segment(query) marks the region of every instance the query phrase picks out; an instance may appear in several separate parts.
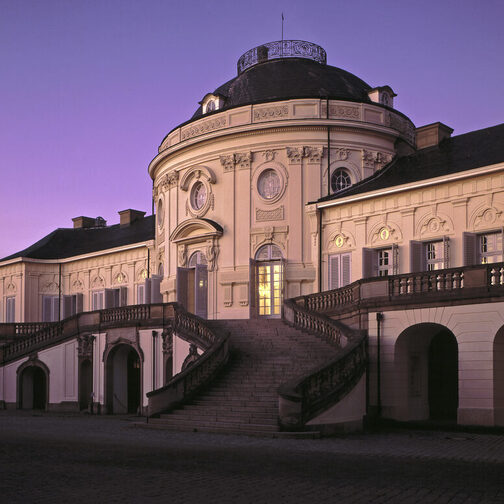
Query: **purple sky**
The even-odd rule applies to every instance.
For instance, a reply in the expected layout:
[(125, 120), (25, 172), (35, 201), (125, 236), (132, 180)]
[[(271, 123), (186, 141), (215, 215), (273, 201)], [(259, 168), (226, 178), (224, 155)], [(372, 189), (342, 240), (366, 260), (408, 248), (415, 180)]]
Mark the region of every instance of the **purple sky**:
[(236, 61), (243, 52), (262, 43), (281, 39), (281, 11), (285, 16), (284, 38), (315, 41), (327, 50), (329, 64), (346, 69), (373, 86), (389, 84), (398, 95), (394, 104), (418, 126), (440, 120), (455, 129), (454, 135), (504, 122), (504, 29), (504, 4), (501, 0), (424, 0), (418, 3), (406, 0), (304, 0), (255, 1), (93, 0), (0, 0), (0, 258), (23, 249), (58, 227), (72, 227), (72, 216), (102, 216), (111, 224), (118, 223), (117, 211), (129, 208), (151, 211), (151, 182), (146, 169), (165, 133), (191, 116), (203, 96), (236, 75)]

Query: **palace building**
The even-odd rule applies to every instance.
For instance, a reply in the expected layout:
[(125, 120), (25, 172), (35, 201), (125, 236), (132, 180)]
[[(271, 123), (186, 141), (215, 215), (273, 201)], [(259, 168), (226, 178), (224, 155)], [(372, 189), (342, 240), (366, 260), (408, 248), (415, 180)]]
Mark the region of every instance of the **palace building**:
[[(234, 431), (319, 430), (360, 426), (367, 416), (404, 421), (445, 420), (464, 425), (504, 425), (504, 243), (504, 124), (452, 137), (453, 129), (439, 122), (419, 127), (393, 106), (396, 95), (388, 82), (373, 87), (344, 70), (328, 65), (325, 49), (302, 40), (266, 43), (245, 53), (238, 61), (236, 77), (202, 96), (192, 118), (168, 132), (147, 170), (153, 181), (154, 217), (133, 209), (120, 211), (120, 223), (108, 227), (102, 218), (76, 217), (72, 229), (58, 229), (27, 249), (0, 260), (0, 334), (5, 344), (0, 350), (1, 401), (6, 407), (84, 409), (112, 413), (141, 411), (168, 427)], [(240, 366), (228, 363), (241, 352), (264, 371), (251, 381), (265, 393), (259, 399), (249, 388), (239, 389)], [(204, 396), (202, 390), (251, 405), (266, 401), (260, 423), (238, 408), (234, 422), (228, 420), (230, 405)], [(204, 424), (205, 400), (217, 420)]]

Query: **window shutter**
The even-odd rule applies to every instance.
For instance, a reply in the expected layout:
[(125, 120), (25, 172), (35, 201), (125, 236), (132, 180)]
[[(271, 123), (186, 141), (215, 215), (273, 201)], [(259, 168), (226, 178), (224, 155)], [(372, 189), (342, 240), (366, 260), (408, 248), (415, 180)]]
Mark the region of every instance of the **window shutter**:
[(474, 233), (464, 232), (463, 235), (464, 264), (465, 266), (477, 264), (478, 262), (478, 236)]
[(351, 253), (345, 253), (347, 254), (342, 254), (341, 259), (341, 277), (342, 281), (340, 286), (343, 287), (351, 283)]
[(362, 277), (365, 278), (376, 276), (377, 271), (376, 262), (377, 262), (376, 257), (376, 252), (374, 249), (364, 248), (362, 250)]
[(424, 244), (419, 241), (410, 241), (410, 272), (414, 273), (426, 270), (425, 251)]
[(448, 236), (443, 236), (443, 268), (449, 268), (450, 266), (450, 260), (449, 247), (450, 243), (449, 240), (450, 240)]
[(208, 275), (207, 266), (202, 264), (197, 264), (195, 270), (195, 288), (196, 292), (195, 301), (195, 314), (202, 318), (207, 318), (207, 312)]
[(187, 292), (188, 284), (187, 286), (188, 278), (188, 268), (182, 268), (178, 267), (177, 270), (177, 293), (176, 291), (177, 298), (177, 302), (187, 309)]
[[(42, 301), (42, 321), (45, 322), (49, 322), (53, 321), (52, 316), (52, 297), (50, 296), (43, 296)], [(8, 309), (9, 307), (9, 298), (8, 300), (7, 307)], [(9, 318), (8, 315), (7, 318)]]
[(6, 321), (7, 323), (11, 323), (15, 322), (15, 297), (10, 297), (6, 299)]
[(66, 318), (71, 316), (75, 313), (72, 309), (72, 302), (74, 298), (72, 295), (64, 295), (63, 298), (63, 317), (61, 318)]
[(157, 275), (153, 275), (151, 278), (151, 303), (162, 303), (162, 296), (160, 290), (160, 284), (162, 279), (163, 278)]
[(136, 303), (139, 304), (144, 304), (145, 302), (144, 294), (145, 292), (145, 285), (143, 284), (139, 284), (141, 285), (137, 285), (137, 298)]
[(75, 296), (75, 313), (79, 313), (83, 312), (83, 294), (81, 293), (77, 293)]
[(392, 274), (396, 276), (399, 272), (399, 248), (397, 244), (392, 244), (392, 262), (393, 260), (392, 269)]
[(341, 257), (338, 253), (338, 255), (333, 255), (329, 256), (329, 289), (336, 289), (340, 287), (340, 261)]
[(112, 308), (116, 307), (116, 296), (115, 289), (105, 289), (105, 309)]
[[(144, 288), (144, 303), (146, 304), (150, 304), (151, 302), (151, 278), (147, 278), (145, 279)], [(178, 290), (178, 280), (177, 282), (177, 292)]]
[(128, 287), (124, 286), (121, 286), (120, 289), (120, 300), (119, 305), (122, 306), (127, 306), (128, 304)]
[(257, 318), (258, 314), (257, 311), (256, 286), (257, 262), (253, 259), (249, 259), (249, 300), (250, 314), (250, 318)]

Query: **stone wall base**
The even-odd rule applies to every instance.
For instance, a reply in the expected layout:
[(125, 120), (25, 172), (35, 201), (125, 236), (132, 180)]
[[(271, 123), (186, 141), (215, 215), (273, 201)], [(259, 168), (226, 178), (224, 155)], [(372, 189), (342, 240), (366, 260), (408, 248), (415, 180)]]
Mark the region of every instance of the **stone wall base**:
[(457, 422), (459, 425), (470, 426), (495, 426), (494, 417), (494, 409), (470, 408), (458, 408)]

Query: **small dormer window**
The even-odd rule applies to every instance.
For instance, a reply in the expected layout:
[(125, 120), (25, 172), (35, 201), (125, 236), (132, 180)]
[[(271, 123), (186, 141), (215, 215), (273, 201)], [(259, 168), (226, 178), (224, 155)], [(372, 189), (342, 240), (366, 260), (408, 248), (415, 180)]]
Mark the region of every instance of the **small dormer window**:
[(224, 103), (224, 97), (219, 94), (208, 93), (199, 103), (201, 104), (202, 108), (202, 114), (207, 114), (219, 110), (223, 107)]
[(389, 106), (390, 102), (390, 98), (388, 93), (384, 92), (382, 92), (380, 98), (381, 105), (382, 104), (388, 106)]
[(208, 113), (216, 110), (216, 108), (215, 101), (211, 100), (207, 102), (206, 109), (206, 113)]

